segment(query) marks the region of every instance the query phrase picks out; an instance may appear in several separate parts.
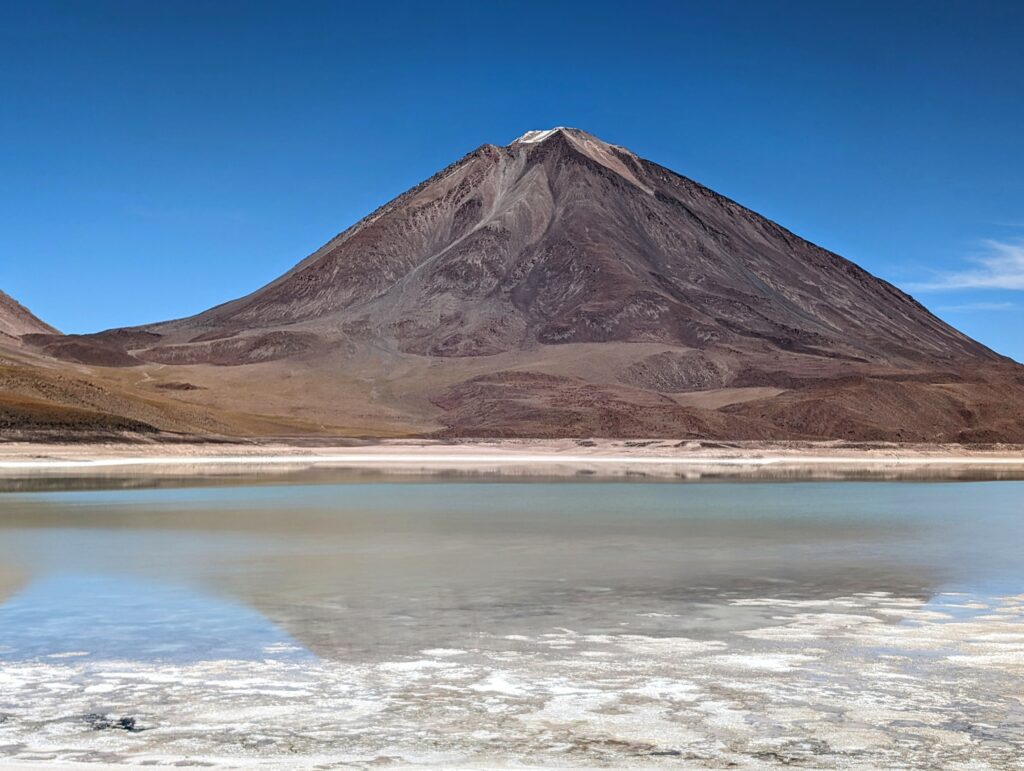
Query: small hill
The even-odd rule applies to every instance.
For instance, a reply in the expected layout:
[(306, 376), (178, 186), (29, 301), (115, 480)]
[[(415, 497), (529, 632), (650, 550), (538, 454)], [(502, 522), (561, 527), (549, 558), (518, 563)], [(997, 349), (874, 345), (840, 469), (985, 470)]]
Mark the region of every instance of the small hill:
[(57, 330), (39, 319), (26, 308), (4, 292), (0, 291), (0, 340), (12, 344), (16, 342), (21, 335), (30, 334), (58, 334)]

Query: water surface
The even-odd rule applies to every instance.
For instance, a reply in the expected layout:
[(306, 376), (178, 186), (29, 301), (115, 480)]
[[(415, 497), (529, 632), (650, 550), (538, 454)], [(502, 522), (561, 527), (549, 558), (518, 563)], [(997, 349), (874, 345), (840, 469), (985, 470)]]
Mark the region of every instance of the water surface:
[(367, 481), (363, 483), (7, 493), (0, 496), (0, 758), (338, 767), (374, 764), (726, 767), (903, 768), (1020, 768), (1024, 745), (1024, 483), (683, 483)]

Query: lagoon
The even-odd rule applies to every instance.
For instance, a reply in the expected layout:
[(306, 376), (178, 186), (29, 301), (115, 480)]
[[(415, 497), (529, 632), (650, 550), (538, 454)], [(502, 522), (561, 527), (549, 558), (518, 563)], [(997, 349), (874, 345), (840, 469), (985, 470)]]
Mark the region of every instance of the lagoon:
[(797, 765), (816, 768), (1019, 768), (1024, 743), (1024, 482), (723, 482), (435, 480), (397, 481), (371, 477), (342, 483), (155, 487), (0, 493), (0, 760), (23, 762), (190, 763), (297, 768), (374, 765), (745, 768)]

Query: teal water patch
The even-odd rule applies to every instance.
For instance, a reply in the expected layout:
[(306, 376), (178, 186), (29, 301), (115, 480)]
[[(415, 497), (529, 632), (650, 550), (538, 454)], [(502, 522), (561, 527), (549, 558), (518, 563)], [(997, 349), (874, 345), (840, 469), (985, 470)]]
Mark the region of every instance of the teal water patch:
[(215, 660), (276, 661), (315, 660), (315, 656), (263, 616), (246, 607), (191, 588), (141, 579), (135, 576), (60, 574), (40, 578), (0, 606), (0, 661), (19, 661), (49, 659), (148, 661), (180, 663)]

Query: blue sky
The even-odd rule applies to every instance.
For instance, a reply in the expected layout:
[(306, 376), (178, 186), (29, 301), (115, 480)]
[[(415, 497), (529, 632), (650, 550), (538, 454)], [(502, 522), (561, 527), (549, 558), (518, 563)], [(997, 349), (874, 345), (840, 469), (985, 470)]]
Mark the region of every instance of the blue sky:
[(908, 290), (943, 318), (1003, 353), (1024, 361), (1024, 4), (1017, 2), (665, 2), (368, 3), (0, 0), (0, 287), (64, 331), (81, 332), (183, 316), (246, 293), (270, 280), (362, 216), (482, 143), (504, 144), (529, 129), (578, 126), (698, 180)]

